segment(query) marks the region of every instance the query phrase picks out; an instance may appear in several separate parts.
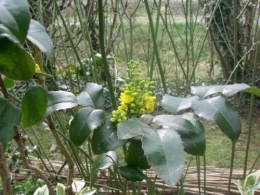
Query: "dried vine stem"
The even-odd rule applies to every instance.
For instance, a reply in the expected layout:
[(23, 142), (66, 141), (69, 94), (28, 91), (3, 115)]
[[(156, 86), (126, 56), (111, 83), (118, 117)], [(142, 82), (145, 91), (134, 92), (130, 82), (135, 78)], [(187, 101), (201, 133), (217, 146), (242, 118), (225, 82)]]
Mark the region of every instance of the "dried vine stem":
[[(55, 139), (55, 140), (59, 147), (61, 151), (68, 163), (69, 169), (69, 173), (68, 177), (66, 194), (69, 195), (70, 195), (74, 194), (72, 190), (72, 186), (74, 169), (74, 164), (73, 160), (68, 151), (61, 140), (57, 130), (56, 127), (56, 126), (50, 114), (47, 118), (47, 122), (50, 129)], [(38, 47), (34, 46), (35, 58), (36, 63), (38, 63), (41, 69), (42, 70), (43, 70), (42, 59), (42, 54)], [(38, 82), (44, 89), (45, 87), (44, 80), (42, 77), (38, 77)]]
[(6, 159), (4, 153), (3, 147), (1, 143), (0, 144), (0, 173), (2, 181), (3, 190), (3, 194), (6, 195), (13, 195), (13, 192), (11, 182), (11, 175), (9, 169), (7, 165)]
[(50, 181), (48, 179), (39, 168), (36, 167), (29, 164), (27, 160), (26, 156), (23, 149), (23, 145), (21, 139), (21, 138), (18, 127), (16, 126), (14, 126), (15, 140), (17, 144), (20, 154), (21, 157), (24, 165), (26, 169), (30, 169), (31, 170), (38, 176), (42, 179), (43, 179), (47, 186), (49, 190), (49, 195), (55, 195), (55, 193), (52, 187), (52, 185)]
[(59, 136), (59, 135), (55, 126), (55, 124), (51, 116), (49, 115), (47, 118), (48, 125), (61, 151), (65, 157), (68, 162), (69, 169), (69, 173), (68, 177), (67, 186), (66, 195), (71, 195), (73, 194), (72, 187), (73, 178), (74, 168), (74, 163), (68, 151), (65, 147)]
[[(55, 193), (52, 187), (51, 183), (41, 170), (36, 167), (33, 166), (28, 163), (26, 156), (23, 149), (23, 145), (21, 140), (21, 136), (19, 131), (18, 126), (14, 126), (14, 134), (15, 140), (17, 144), (20, 154), (24, 164), (25, 168), (32, 170), (38, 176), (45, 181), (46, 184), (49, 190), (49, 194), (51, 195), (55, 195)], [(2, 173), (1, 169), (5, 162), (6, 165), (6, 160), (3, 152), (0, 147), (0, 172), (2, 178), (2, 175), (3, 174), (8, 175), (6, 174), (8, 173)], [(2, 79), (1, 74), (0, 77), (0, 87), (2, 91), (5, 98), (8, 99), (9, 99), (7, 91)], [(11, 178), (9, 179), (10, 184), (9, 182), (10, 187), (8, 185), (8, 178), (3, 178), (2, 179), (2, 180), (7, 183), (3, 185), (4, 187), (9, 189), (10, 188), (12, 189), (11, 184)], [(12, 195), (11, 191), (7, 191), (9, 192), (6, 192), (6, 195)], [(8, 168), (4, 171), (8, 171), (9, 176), (10, 178), (10, 173), (8, 169)], [(0, 143), (1, 147), (3, 146)]]

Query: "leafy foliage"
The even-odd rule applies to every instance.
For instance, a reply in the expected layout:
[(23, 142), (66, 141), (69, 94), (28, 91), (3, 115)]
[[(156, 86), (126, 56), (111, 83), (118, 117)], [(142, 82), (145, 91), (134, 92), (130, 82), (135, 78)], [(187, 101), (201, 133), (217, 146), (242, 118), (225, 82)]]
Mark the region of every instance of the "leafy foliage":
[[(215, 97), (213, 98), (212, 98), (196, 102), (193, 102), (192, 108), (194, 109), (195, 113), (199, 115), (199, 116), (215, 122), (219, 126), (223, 133), (225, 133), (228, 137), (230, 139), (233, 141), (237, 141), (241, 133), (241, 125), (239, 121), (240, 121), (238, 114), (232, 107), (224, 98), (220, 97)], [(238, 121), (235, 124), (234, 121)]]
[(44, 117), (47, 107), (47, 95), (45, 90), (40, 86), (30, 86), (23, 97), (21, 107), (23, 115), (22, 116), (22, 124), (25, 128), (36, 124), (37, 123)]
[(77, 99), (75, 95), (69, 92), (65, 91), (52, 91), (47, 94), (48, 101), (47, 110), (45, 115), (47, 116), (53, 112), (54, 111), (62, 110), (70, 108), (72, 108), (78, 105)]
[[(71, 153), (66, 155), (66, 160), (72, 155), (81, 173), (91, 174), (84, 178), (90, 178), (90, 188), (85, 186), (85, 182), (75, 180), (66, 187), (71, 187), (76, 194), (94, 194), (97, 190), (91, 186), (95, 185), (98, 171), (113, 167), (111, 175), (116, 179), (122, 177), (129, 181), (139, 181), (146, 180), (149, 188), (153, 188), (147, 176), (141, 170), (151, 168), (168, 184), (173, 187), (177, 184), (182, 176), (185, 165), (185, 152), (197, 156), (205, 155), (206, 144), (204, 128), (199, 117), (214, 121), (225, 135), (235, 144), (241, 133), (241, 127), (237, 113), (225, 99), (241, 91), (248, 92), (259, 96), (259, 89), (243, 84), (191, 87), (192, 97), (175, 97), (165, 94), (161, 103), (162, 108), (171, 114), (146, 115), (153, 112), (156, 98), (153, 94), (154, 81), (141, 79), (141, 70), (137, 70), (139, 63), (131, 60), (127, 71), (129, 76), (126, 80), (125, 86), (121, 88), (121, 93), (116, 92), (119, 96), (119, 104), (117, 107), (114, 95), (114, 91), (104, 55), (100, 57), (95, 56), (92, 63), (92, 59), (88, 58), (89, 70), (85, 71), (81, 61), (77, 59), (81, 64), (79, 68), (72, 64), (77, 76), (81, 74), (86, 76), (79, 83), (78, 90), (64, 91), (50, 91), (47, 95), (43, 87), (30, 85), (31, 82), (42, 83), (41, 76), (50, 77), (53, 83), (53, 76), (35, 70), (35, 62), (31, 54), (35, 54), (35, 59), (39, 61), (40, 53), (30, 51), (31, 44), (41, 50), (49, 60), (53, 59), (53, 44), (44, 27), (35, 20), (30, 20), (27, 2), (23, 0), (17, 2), (3, 0), (0, 5), (2, 16), (0, 20), (0, 73), (8, 77), (1, 88), (2, 93), (6, 93), (6, 87), (12, 88), (14, 80), (28, 81), (30, 86), (22, 98), (21, 110), (12, 103), (13, 99), (9, 99), (0, 97), (0, 141), (6, 149), (8, 143), (13, 137), (13, 127), (21, 124), (25, 128), (35, 125), (45, 117), (56, 111), (68, 110), (72, 112), (65, 112), (64, 117), (60, 117), (59, 112), (55, 113), (55, 121), (60, 134), (65, 139), (57, 143), (65, 144)], [(104, 94), (104, 87), (109, 90), (114, 109), (112, 113), (103, 111), (105, 101)], [(119, 165), (115, 149), (122, 146), (126, 151), (125, 162)], [(246, 184), (252, 187), (260, 185), (257, 179), (251, 177), (243, 183), (239, 183), (240, 187)], [(104, 69), (108, 83), (98, 84), (97, 72), (104, 73)], [(95, 159), (91, 167), (86, 163), (81, 162), (79, 152), (83, 152), (85, 159)], [(35, 194), (48, 194), (50, 189), (45, 185), (35, 192)], [(66, 186), (62, 184), (57, 184), (57, 194), (65, 194)], [(64, 125), (62, 120), (72, 117), (72, 122), (68, 126)], [(162, 78), (164, 77), (158, 54), (156, 56)], [(27, 37), (29, 41), (26, 49), (22, 47)], [(147, 71), (153, 79), (153, 66)], [(102, 10), (99, 6), (100, 16), (100, 25), (102, 21)], [(69, 39), (73, 44), (69, 31), (65, 29)], [(85, 146), (91, 146), (89, 150), (89, 155), (85, 150)], [(75, 167), (72, 162), (68, 168)], [(190, 78), (184, 75), (188, 83)], [(85, 83), (91, 80), (97, 83)], [(69, 128), (69, 137), (65, 137)], [(98, 157), (92, 158), (92, 152)], [(103, 33), (101, 24), (99, 32)], [(83, 88), (81, 94), (76, 93)], [(187, 93), (189, 85), (186, 89)], [(88, 143), (84, 144), (88, 139)]]
[(29, 40), (34, 44), (46, 55), (48, 59), (53, 60), (54, 56), (54, 47), (51, 40), (49, 36), (46, 32), (44, 27), (38, 22), (32, 19), (31, 21), (30, 19), (30, 23), (28, 31), (27, 38)]
[(99, 154), (114, 150), (119, 147), (124, 145), (127, 141), (128, 140), (123, 140), (118, 138), (117, 133), (117, 128), (115, 124), (110, 122), (110, 117), (106, 117), (104, 123), (95, 130), (92, 137), (92, 143), (91, 141), (92, 150), (94, 154)]
[(78, 146), (83, 144), (91, 132), (99, 126), (100, 126), (103, 120), (104, 116), (104, 114), (102, 110), (95, 110), (92, 108), (82, 108), (75, 116), (71, 123), (70, 129), (69, 134), (70, 132), (70, 138), (73, 143)]
[(0, 11), (1, 15), (0, 22), (1, 26), (0, 27), (0, 34), (2, 34), (6, 33), (13, 36), (13, 38), (18, 40), (21, 42), (19, 43), (24, 43), (27, 33), (29, 27), (30, 17), (29, 12), (28, 5), (26, 0), (22, 0), (18, 2), (14, 0), (2, 0), (0, 6)]
[(0, 97), (0, 141), (2, 144), (4, 148), (4, 151), (7, 147), (7, 143), (12, 139), (14, 134), (13, 132), (13, 128), (15, 125), (19, 125), (22, 117), (22, 113), (20, 109), (10, 102), (10, 101)]
[(34, 75), (35, 71), (35, 63), (32, 57), (28, 52), (21, 48), (19, 44), (14, 42), (9, 36), (4, 35), (0, 35), (0, 46), (1, 44), (0, 51), (0, 72), (6, 76), (11, 79), (18, 80), (22, 80), (26, 81), (28, 80)]

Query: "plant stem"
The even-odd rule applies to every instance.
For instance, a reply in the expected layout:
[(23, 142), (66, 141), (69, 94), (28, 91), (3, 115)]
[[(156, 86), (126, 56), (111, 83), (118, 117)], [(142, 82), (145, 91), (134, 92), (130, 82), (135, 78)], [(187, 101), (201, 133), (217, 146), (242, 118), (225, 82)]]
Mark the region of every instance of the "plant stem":
[(48, 179), (39, 168), (33, 166), (28, 163), (26, 156), (23, 149), (23, 144), (21, 140), (21, 138), (18, 127), (16, 126), (14, 126), (14, 128), (15, 140), (19, 150), (21, 158), (25, 167), (26, 168), (31, 170), (36, 173), (36, 175), (43, 179), (47, 186), (49, 190), (49, 194), (51, 195), (55, 195), (55, 193), (52, 187), (52, 185), (50, 181)]
[(206, 156), (204, 153), (203, 157), (203, 161), (204, 171), (204, 186), (203, 184), (204, 190), (204, 195), (206, 195), (206, 183), (207, 185), (206, 178)]
[(1, 78), (1, 73), (0, 75), (0, 87), (3, 94), (6, 99), (8, 99), (8, 93), (3, 81), (2, 76)]
[(65, 147), (59, 136), (58, 132), (55, 126), (55, 124), (50, 114), (47, 118), (48, 125), (61, 151), (65, 157), (68, 162), (69, 170), (68, 176), (67, 187), (66, 195), (70, 195), (73, 194), (72, 187), (73, 178), (74, 168), (74, 163), (69, 153)]
[[(233, 4), (234, 8), (233, 11), (234, 11), (233, 15), (234, 13), (233, 20), (234, 20), (233, 22), (234, 28), (233, 26), (234, 39), (234, 43), (233, 41), (234, 47), (234, 67), (232, 68), (235, 68), (237, 64), (238, 60), (238, 31), (239, 33), (238, 26), (237, 17), (238, 7), (237, 0), (233, 0)], [(237, 68), (234, 74), (234, 83), (237, 83), (238, 75)], [(236, 97), (235, 99), (237, 99)], [(236, 103), (235, 101), (234, 103)]]
[(98, 0), (98, 6), (99, 30), (100, 49), (101, 51), (102, 60), (105, 72), (107, 80), (110, 97), (112, 102), (112, 106), (115, 111), (117, 107), (117, 106), (113, 87), (109, 70), (109, 66), (107, 62), (105, 47), (104, 38), (104, 26), (103, 5), (103, 0)]
[(6, 160), (5, 155), (2, 144), (0, 142), (0, 172), (1, 180), (3, 188), (3, 195), (13, 195), (13, 192), (11, 182), (11, 175), (8, 167), (7, 164)]
[[(9, 169), (7, 165), (7, 161), (6, 160), (5, 155), (2, 144), (0, 142), (0, 173), (3, 189), (3, 194), (6, 195), (11, 195), (13, 194), (11, 182), (11, 177)], [(5, 98), (8, 99), (8, 93), (1, 76), (1, 73), (0, 76), (0, 88)]]
[(199, 194), (201, 194), (201, 189), (200, 176), (200, 157), (198, 156), (196, 156), (196, 162), (197, 168), (198, 182)]
[[(35, 172), (37, 176), (41, 177), (45, 182), (49, 190), (49, 194), (52, 195), (54, 195), (55, 194), (50, 181), (48, 179), (43, 173), (40, 169), (29, 164), (26, 158), (26, 156), (23, 149), (23, 145), (21, 140), (21, 136), (19, 132), (18, 126), (14, 126), (13, 128), (14, 130), (14, 134), (15, 140), (17, 144), (18, 150), (19, 148), (20, 155), (22, 159), (23, 163), (26, 168), (31, 170)], [(4, 96), (7, 100), (9, 98), (8, 95), (7, 91), (2, 79), (2, 78), (0, 73), (0, 86)], [(10, 187), (6, 186), (4, 187), (8, 188)], [(0, 154), (2, 154), (1, 152), (0, 150)], [(0, 162), (2, 162), (1, 160), (0, 158)], [(2, 159), (3, 161), (4, 163), (4, 159)], [(5, 181), (8, 182), (8, 181), (9, 180)], [(9, 194), (10, 193), (6, 194), (9, 195)], [(2, 146), (1, 143), (0, 145)], [(7, 182), (6, 184), (8, 185)], [(11, 192), (10, 194), (12, 194)], [(1, 175), (2, 177), (2, 174)]]
[(127, 195), (127, 185), (128, 183), (126, 179), (125, 178), (124, 184), (124, 188), (123, 195)]
[(131, 181), (132, 191), (132, 195), (138, 195), (136, 193), (136, 189), (135, 182)]
[(148, 2), (148, 0), (144, 0), (147, 13), (149, 21), (152, 37), (154, 50), (155, 52), (155, 54), (157, 61), (158, 66), (161, 79), (163, 86), (164, 93), (167, 93), (167, 89), (166, 82), (164, 75), (164, 73), (161, 62), (159, 54), (159, 52), (156, 40), (156, 36), (154, 28), (151, 14)]
[(88, 80), (88, 76), (87, 76), (85, 68), (79, 56), (79, 54), (75, 46), (71, 36), (71, 33), (70, 33), (65, 21), (61, 13), (60, 9), (56, 0), (52, 0), (52, 2), (53, 2), (56, 9), (60, 17), (64, 28), (66, 32), (70, 42), (72, 48), (77, 60), (80, 65), (80, 66), (83, 71), (84, 77), (85, 77), (87, 81)]
[(232, 144), (232, 149), (231, 158), (230, 171), (229, 178), (228, 189), (228, 193), (227, 194), (229, 195), (230, 194), (230, 190), (231, 184), (232, 176), (234, 165), (235, 150), (236, 141), (233, 141)]
[[(247, 142), (245, 158), (244, 165), (244, 169), (243, 178), (247, 177), (246, 176), (247, 164), (249, 149), (251, 140), (252, 126), (253, 115), (254, 105), (254, 101), (255, 99), (253, 94), (251, 94), (250, 108), (249, 115), (249, 124), (248, 133)], [(257, 70), (258, 66), (259, 52), (260, 48), (259, 44), (257, 44), (255, 53), (254, 54), (253, 75), (252, 73), (252, 86), (256, 85), (255, 84)], [(259, 28), (256, 28), (255, 32), (256, 36), (259, 32)], [(258, 7), (258, 17), (259, 19), (260, 11), (260, 7)], [(257, 19), (256, 27), (259, 27), (259, 22)], [(260, 36), (258, 36), (256, 42), (258, 42), (260, 38)]]

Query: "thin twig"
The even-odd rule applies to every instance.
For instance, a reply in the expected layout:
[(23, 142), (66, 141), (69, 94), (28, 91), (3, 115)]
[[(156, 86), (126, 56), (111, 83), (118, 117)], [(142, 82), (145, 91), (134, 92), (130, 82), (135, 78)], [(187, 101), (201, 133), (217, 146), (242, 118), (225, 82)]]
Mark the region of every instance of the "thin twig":
[(0, 144), (0, 175), (2, 180), (3, 192), (4, 195), (13, 195), (13, 192), (11, 182), (11, 175), (9, 169), (7, 165), (6, 159), (4, 153), (3, 147), (1, 143)]
[(49, 115), (47, 118), (48, 125), (61, 151), (65, 157), (68, 163), (69, 169), (68, 179), (67, 184), (67, 189), (66, 194), (69, 195), (73, 194), (72, 187), (73, 178), (74, 168), (74, 163), (68, 151), (65, 147), (59, 136), (58, 132), (55, 126), (55, 124), (51, 116)]
[(21, 138), (18, 127), (16, 126), (14, 126), (15, 140), (19, 150), (21, 158), (26, 169), (30, 169), (31, 170), (38, 176), (42, 179), (43, 179), (47, 186), (49, 190), (49, 195), (55, 195), (55, 193), (52, 187), (52, 185), (50, 181), (48, 179), (39, 168), (36, 167), (29, 164), (27, 160), (26, 156), (23, 149), (23, 145), (21, 139)]

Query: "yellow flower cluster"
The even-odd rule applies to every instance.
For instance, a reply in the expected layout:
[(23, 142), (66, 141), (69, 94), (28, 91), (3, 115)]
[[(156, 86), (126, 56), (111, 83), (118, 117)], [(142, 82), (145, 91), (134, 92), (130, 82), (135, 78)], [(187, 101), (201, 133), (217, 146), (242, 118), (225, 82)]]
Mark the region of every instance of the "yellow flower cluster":
[(35, 73), (37, 73), (41, 72), (41, 70), (39, 66), (39, 64), (35, 64)]
[(125, 120), (127, 120), (128, 117), (133, 116), (139, 116), (146, 113), (151, 113), (154, 109), (154, 104), (156, 97), (152, 95), (152, 91), (154, 87), (154, 82), (149, 79), (144, 80), (140, 78), (140, 75), (141, 71), (139, 68), (139, 63), (133, 60), (128, 63), (128, 68), (127, 70), (130, 76), (126, 79), (127, 83), (123, 89), (122, 90), (119, 98), (120, 104), (117, 109), (112, 112), (112, 115), (111, 122), (115, 122), (119, 123)]

